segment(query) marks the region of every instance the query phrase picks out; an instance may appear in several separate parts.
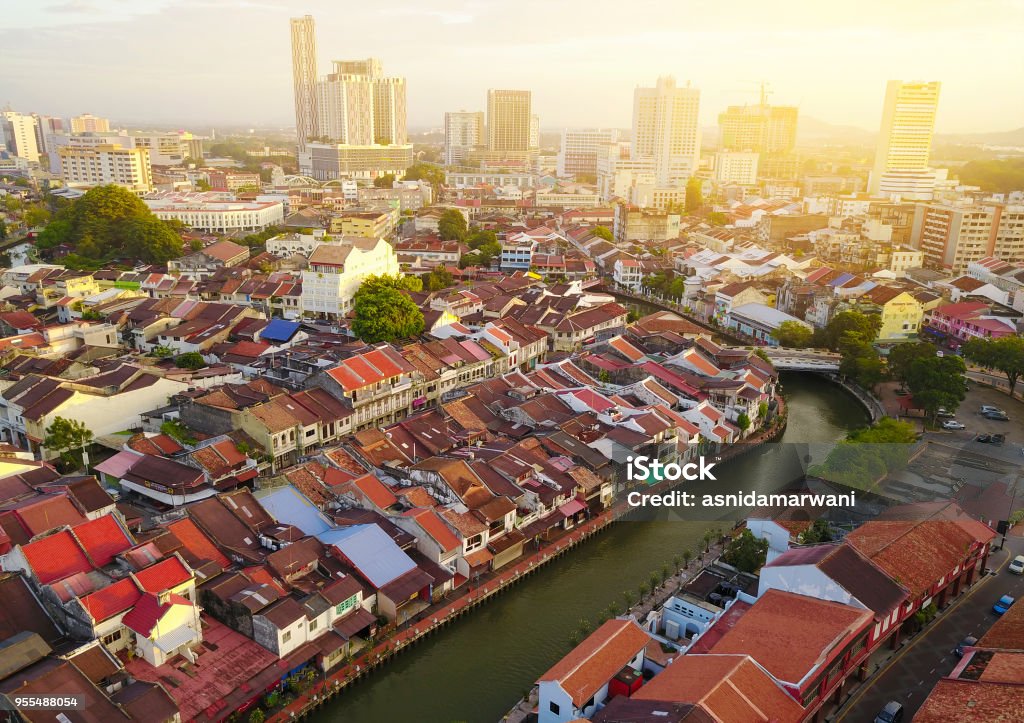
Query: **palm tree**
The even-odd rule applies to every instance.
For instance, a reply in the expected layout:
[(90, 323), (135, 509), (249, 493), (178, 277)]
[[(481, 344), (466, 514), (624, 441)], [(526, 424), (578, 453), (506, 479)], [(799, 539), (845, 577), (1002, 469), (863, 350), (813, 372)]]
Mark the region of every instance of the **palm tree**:
[(573, 631), (569, 634), (568, 638), (571, 646), (575, 648), (579, 644), (581, 640), (578, 631)]
[(640, 583), (638, 587), (640, 594), (640, 601), (642, 602), (651, 588), (646, 581)]
[(654, 592), (658, 587), (660, 583), (660, 577), (658, 572), (652, 571), (650, 574), (649, 578), (652, 592)]
[(626, 590), (622, 592), (622, 596), (624, 601), (625, 607), (627, 610), (632, 606), (635, 598), (631, 590)]
[(614, 618), (620, 613), (620, 609), (617, 603), (613, 601), (614, 602), (610, 603), (607, 609), (610, 617)]
[(679, 571), (682, 563), (682, 559), (680, 554), (674, 555), (672, 560), (674, 568)]
[(664, 583), (666, 582), (670, 575), (670, 570), (667, 565), (662, 567), (660, 572), (661, 574), (661, 582)]
[(586, 618), (581, 618), (579, 622), (579, 629), (583, 634), (584, 636), (589, 635), (593, 631), (593, 627), (590, 621)]
[(693, 558), (693, 552), (688, 548), (682, 552), (682, 557), (684, 562), (684, 566), (688, 569), (689, 565)]

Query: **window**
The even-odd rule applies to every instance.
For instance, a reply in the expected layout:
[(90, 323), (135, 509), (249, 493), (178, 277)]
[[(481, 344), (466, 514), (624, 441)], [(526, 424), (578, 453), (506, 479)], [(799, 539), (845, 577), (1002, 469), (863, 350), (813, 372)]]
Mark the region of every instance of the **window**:
[(106, 645), (110, 645), (117, 641), (121, 639), (122, 633), (120, 629), (116, 631), (103, 637), (102, 642)]
[(336, 606), (336, 613), (340, 615), (352, 608), (357, 604), (357, 595), (354, 595), (349, 598), (343, 601)]
[(308, 622), (308, 631), (312, 632), (312, 631), (316, 630), (318, 625), (318, 619), (314, 619)]
[(290, 641), (291, 637), (291, 631), (286, 631), (282, 636), (282, 643), (286, 643)]
[(550, 702), (549, 705), (550, 712), (556, 715), (560, 715), (560, 706), (554, 702)]

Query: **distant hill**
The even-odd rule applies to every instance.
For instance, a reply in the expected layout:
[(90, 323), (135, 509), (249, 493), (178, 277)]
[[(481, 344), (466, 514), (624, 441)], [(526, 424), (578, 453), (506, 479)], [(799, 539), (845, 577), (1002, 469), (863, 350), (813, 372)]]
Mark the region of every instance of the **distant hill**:
[(1019, 146), (1024, 147), (1024, 126), (1013, 130), (1007, 131), (963, 134), (937, 134), (935, 139), (949, 143), (971, 143), (1004, 146)]
[(816, 143), (841, 143), (857, 145), (873, 145), (877, 137), (877, 131), (871, 131), (851, 125), (843, 125), (830, 123), (806, 116), (801, 116), (798, 121), (797, 134), (797, 140), (799, 144)]

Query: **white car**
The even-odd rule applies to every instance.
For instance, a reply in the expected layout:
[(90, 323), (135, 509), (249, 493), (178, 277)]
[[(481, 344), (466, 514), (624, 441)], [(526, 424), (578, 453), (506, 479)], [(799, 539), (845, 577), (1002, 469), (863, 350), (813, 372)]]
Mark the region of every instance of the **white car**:
[(947, 420), (942, 423), (942, 428), (949, 430), (963, 430), (966, 428), (965, 425), (955, 420)]
[(1019, 555), (1009, 564), (1008, 568), (1011, 573), (1019, 575), (1024, 575), (1024, 555)]

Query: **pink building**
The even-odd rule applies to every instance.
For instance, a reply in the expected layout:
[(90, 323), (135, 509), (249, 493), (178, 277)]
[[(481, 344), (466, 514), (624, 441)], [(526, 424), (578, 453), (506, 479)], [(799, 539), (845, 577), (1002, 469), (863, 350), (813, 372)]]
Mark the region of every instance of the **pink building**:
[(984, 302), (961, 302), (937, 307), (926, 314), (925, 326), (934, 332), (963, 341), (978, 337), (992, 339), (1010, 336), (1016, 333), (1015, 321), (1009, 318), (991, 315), (990, 305)]

